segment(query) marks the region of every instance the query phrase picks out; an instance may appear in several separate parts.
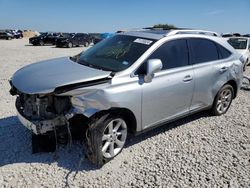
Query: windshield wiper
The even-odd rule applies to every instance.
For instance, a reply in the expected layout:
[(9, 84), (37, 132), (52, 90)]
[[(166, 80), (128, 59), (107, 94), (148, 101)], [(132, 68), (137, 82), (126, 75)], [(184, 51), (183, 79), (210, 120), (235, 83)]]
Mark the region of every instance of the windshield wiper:
[(80, 61), (79, 63), (86, 66), (93, 68), (94, 68), (105, 71), (112, 71), (107, 69), (106, 69), (100, 66), (91, 64), (85, 61)]

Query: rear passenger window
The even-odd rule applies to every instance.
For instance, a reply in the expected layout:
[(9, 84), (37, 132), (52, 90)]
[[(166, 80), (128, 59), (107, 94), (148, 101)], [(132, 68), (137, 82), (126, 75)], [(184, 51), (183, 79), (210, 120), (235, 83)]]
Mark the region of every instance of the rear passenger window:
[(179, 40), (175, 40), (167, 42), (161, 46), (155, 51), (150, 56), (148, 59), (161, 59), (163, 66), (162, 70), (180, 67), (188, 65), (188, 51), (187, 44), (185, 39), (181, 39)]
[(219, 57), (216, 45), (215, 43), (209, 40), (205, 39), (199, 39), (196, 38), (192, 39), (188, 39), (188, 42), (191, 53), (191, 57), (190, 58), (192, 63), (195, 64), (203, 63), (212, 61), (220, 59), (219, 58)]
[(218, 48), (219, 56), (220, 59), (224, 59), (229, 57), (232, 53), (223, 47), (221, 45), (217, 44)]

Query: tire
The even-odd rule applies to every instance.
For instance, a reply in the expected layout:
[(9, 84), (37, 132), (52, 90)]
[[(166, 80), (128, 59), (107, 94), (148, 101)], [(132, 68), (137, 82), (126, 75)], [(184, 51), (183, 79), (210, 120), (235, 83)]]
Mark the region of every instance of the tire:
[(234, 90), (232, 86), (228, 84), (226, 84), (220, 89), (215, 98), (212, 109), (211, 110), (212, 114), (216, 116), (219, 116), (226, 113), (230, 106), (232, 102), (234, 95)]
[(41, 40), (40, 42), (39, 40), (39, 45), (42, 46), (44, 46), (44, 42)]
[(90, 122), (88, 130), (86, 131), (87, 149), (87, 156), (90, 161), (98, 166), (102, 166), (103, 165), (112, 159), (119, 154), (122, 150), (125, 144), (127, 138), (128, 130), (127, 125), (123, 117), (119, 115), (113, 115), (105, 114), (100, 117), (101, 118), (96, 118), (91, 122)]
[(69, 42), (67, 46), (69, 47), (67, 48), (72, 48), (73, 46), (72, 42)]
[(84, 47), (88, 47), (89, 46), (89, 42), (84, 42)]
[(246, 71), (246, 67), (248, 63), (248, 60), (245, 61), (247, 62), (245, 62), (243, 67), (243, 71)]

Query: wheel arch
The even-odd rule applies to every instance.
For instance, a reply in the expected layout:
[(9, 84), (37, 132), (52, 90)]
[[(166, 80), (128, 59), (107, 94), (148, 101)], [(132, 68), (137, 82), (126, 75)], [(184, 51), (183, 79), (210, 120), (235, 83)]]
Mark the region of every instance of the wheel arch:
[(137, 125), (136, 118), (133, 112), (130, 110), (126, 108), (114, 107), (111, 108), (107, 110), (103, 110), (96, 113), (89, 118), (94, 118), (102, 116), (105, 114), (114, 115), (119, 115), (123, 117), (128, 127), (129, 132), (134, 133), (136, 132)]
[(237, 95), (238, 90), (237, 89), (237, 85), (236, 81), (232, 80), (230, 80), (225, 84), (224, 85), (228, 84), (232, 86), (234, 91), (234, 94), (233, 99), (235, 99)]

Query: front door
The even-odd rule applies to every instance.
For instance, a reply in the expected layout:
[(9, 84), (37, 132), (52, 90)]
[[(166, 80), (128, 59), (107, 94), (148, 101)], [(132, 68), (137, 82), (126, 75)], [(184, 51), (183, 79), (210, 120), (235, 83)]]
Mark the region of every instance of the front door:
[(156, 73), (151, 83), (144, 83), (142, 87), (142, 130), (153, 126), (157, 124), (180, 116), (189, 113), (194, 87), (194, 81), (193, 70), (192, 65), (189, 65), (189, 58), (187, 45), (187, 41), (183, 39), (174, 40), (167, 42), (161, 46), (154, 52), (150, 56), (148, 59), (161, 59), (163, 66), (162, 70), (160, 72)]

